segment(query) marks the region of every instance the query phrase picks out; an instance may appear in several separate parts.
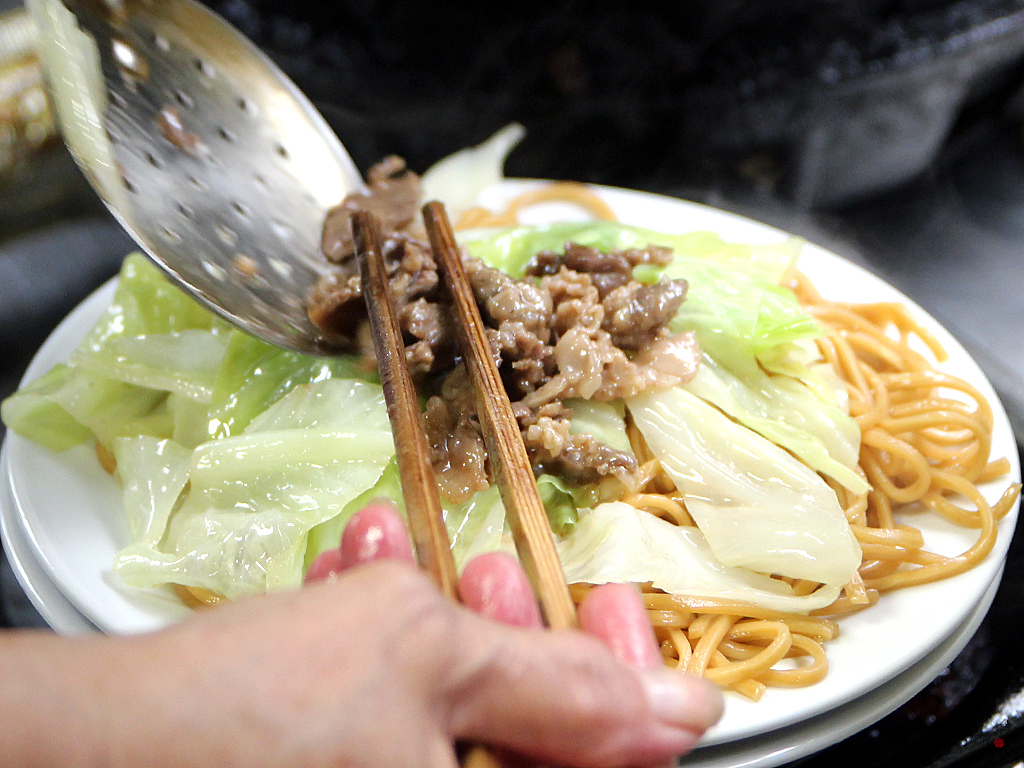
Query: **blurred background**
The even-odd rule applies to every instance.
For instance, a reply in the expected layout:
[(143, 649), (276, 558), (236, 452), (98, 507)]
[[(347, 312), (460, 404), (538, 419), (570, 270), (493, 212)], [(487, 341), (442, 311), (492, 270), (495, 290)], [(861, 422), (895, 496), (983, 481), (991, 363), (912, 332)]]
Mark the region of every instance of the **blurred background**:
[[(689, 0), (685, 3), (531, 2), (466, 6), (402, 0), (220, 0), (208, 3), (267, 51), (316, 103), (362, 170), (387, 154), (400, 154), (419, 172), (452, 151), (481, 141), (509, 122), (521, 122), (529, 133), (505, 166), (509, 176), (580, 180), (664, 193), (728, 209), (804, 236), (871, 269), (916, 299), (963, 341), (998, 389), (1019, 436), (1024, 429), (1024, 0)], [(131, 243), (106, 213), (70, 159), (54, 128), (34, 50), (34, 30), (18, 3), (0, 0), (0, 270), (0, 398), (12, 391), (37, 346), (68, 311), (115, 272)], [(807, 766), (867, 763), (878, 766), (1022, 766), (1023, 753), (1024, 667), (1016, 647), (1024, 625), (1024, 556), (1018, 535), (995, 606), (975, 639), (947, 671), (918, 697), (872, 728), (805, 762)], [(0, 623), (9, 626), (41, 625), (6, 565), (0, 564)]]

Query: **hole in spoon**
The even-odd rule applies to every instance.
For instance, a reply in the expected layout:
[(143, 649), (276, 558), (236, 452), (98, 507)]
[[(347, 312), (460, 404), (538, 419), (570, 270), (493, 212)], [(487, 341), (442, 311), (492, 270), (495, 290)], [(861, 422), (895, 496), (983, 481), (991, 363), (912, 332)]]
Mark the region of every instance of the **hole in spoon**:
[(201, 58), (196, 58), (194, 61), (194, 66), (201, 74), (207, 78), (212, 79), (216, 76), (216, 71), (213, 66)]
[(144, 80), (148, 78), (149, 69), (146, 59), (127, 43), (123, 41), (114, 39), (112, 43), (112, 50), (118, 66), (124, 74), (137, 79)]
[[(287, 279), (291, 277), (292, 269), (290, 265), (277, 258), (272, 258), (269, 262), (274, 271), (281, 277)], [(288, 299), (294, 300), (294, 297), (288, 296), (286, 299), (286, 303), (291, 303)]]
[(271, 229), (278, 238), (284, 241), (289, 241), (292, 236), (292, 232), (291, 228), (279, 221), (274, 220), (271, 224)]
[(224, 225), (218, 225), (216, 232), (218, 236), (224, 243), (230, 247), (237, 245), (237, 234), (231, 229)]
[(244, 277), (249, 279), (261, 277), (258, 263), (246, 254), (236, 253), (233, 258), (233, 266), (236, 272)]
[(205, 257), (202, 261), (202, 265), (205, 270), (212, 277), (218, 280), (224, 280), (226, 276), (225, 270), (217, 264)]

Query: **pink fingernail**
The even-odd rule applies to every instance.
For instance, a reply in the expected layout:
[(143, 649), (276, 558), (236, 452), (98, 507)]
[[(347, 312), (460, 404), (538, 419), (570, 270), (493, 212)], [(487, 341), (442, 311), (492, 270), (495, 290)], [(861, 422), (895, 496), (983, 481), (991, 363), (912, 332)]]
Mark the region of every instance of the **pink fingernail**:
[(465, 606), (486, 617), (508, 625), (532, 628), (539, 628), (543, 626), (539, 607), (528, 580), (519, 563), (512, 557), (504, 553), (496, 552), (478, 556), (468, 563), (460, 577), (459, 584), (460, 598)]
[(414, 562), (411, 544), (404, 523), (398, 513), (390, 502), (372, 502), (355, 514), (345, 527), (340, 547), (342, 568), (348, 568), (380, 559), (396, 559), (408, 562)]
[(325, 580), (333, 577), (342, 571), (341, 552), (337, 549), (333, 549), (321, 553), (313, 562), (307, 572), (305, 578), (305, 582), (308, 583)]

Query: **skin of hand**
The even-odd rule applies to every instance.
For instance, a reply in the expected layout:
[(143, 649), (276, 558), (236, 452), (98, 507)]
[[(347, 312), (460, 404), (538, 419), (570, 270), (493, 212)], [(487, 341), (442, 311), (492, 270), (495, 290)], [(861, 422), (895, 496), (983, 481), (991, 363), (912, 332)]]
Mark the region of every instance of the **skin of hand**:
[[(699, 711), (711, 715), (703, 727), (693, 721), (697, 735), (720, 717), (722, 704), (719, 692), (702, 680), (664, 669), (660, 652), (639, 591), (631, 585), (608, 584), (594, 588), (580, 604), (579, 613), (580, 629), (603, 642), (619, 662), (652, 673), (649, 678), (659, 678), (674, 689), (679, 683), (695, 685)], [(524, 571), (516, 559), (499, 552), (477, 556), (465, 566), (459, 580), (459, 592), (463, 605), (481, 615), (506, 625), (541, 630), (543, 626), (540, 610)], [(334, 578), (343, 570), (381, 559), (393, 559), (413, 564), (414, 559), (408, 535), (397, 513), (388, 502), (372, 504), (354, 516), (346, 528), (338, 552), (326, 552), (313, 564), (307, 580)], [(528, 761), (512, 756), (503, 761), (508, 765), (530, 765)], [(651, 698), (659, 698), (664, 694), (650, 690)], [(660, 684), (652, 681), (646, 683), (653, 688)], [(677, 691), (670, 691), (666, 696), (674, 697)]]
[(701, 679), (658, 668), (635, 669), (615, 657), (646, 667), (650, 659), (626, 633), (614, 629), (613, 614), (636, 609), (622, 608), (630, 588), (607, 593), (593, 605), (592, 634), (539, 630), (521, 603), (522, 588), (497, 575), (507, 564), (482, 568), (485, 578), (465, 576), (463, 590), (490, 595), (474, 606), (497, 619), (521, 616), (521, 626), (506, 626), (445, 600), (423, 574), (409, 564), (408, 542), (393, 511), (376, 505), (350, 526), (336, 556), (301, 590), (245, 600), (204, 611), (160, 632), (131, 637), (62, 638), (36, 633), (12, 633), (0, 638), (0, 711), (5, 741), (0, 765), (328, 767), (413, 766), (455, 768), (454, 741), (494, 744), (533, 760), (568, 766), (635, 766), (659, 764), (690, 749), (721, 713), (721, 695)]

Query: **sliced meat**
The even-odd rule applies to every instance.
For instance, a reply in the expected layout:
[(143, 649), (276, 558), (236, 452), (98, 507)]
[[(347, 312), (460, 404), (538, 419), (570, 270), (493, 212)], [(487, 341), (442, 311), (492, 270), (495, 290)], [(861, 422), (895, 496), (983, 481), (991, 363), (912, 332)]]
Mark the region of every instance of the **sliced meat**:
[(625, 350), (639, 350), (656, 338), (674, 317), (685, 298), (688, 286), (686, 280), (669, 280), (650, 285), (643, 285), (632, 281), (611, 291), (602, 301), (605, 308), (602, 328), (610, 334), (613, 344)]
[[(636, 459), (587, 435), (571, 435), (567, 398), (606, 400), (629, 397), (650, 389), (674, 386), (693, 377), (701, 356), (693, 334), (671, 334), (667, 327), (686, 297), (686, 280), (669, 280), (646, 286), (632, 279), (633, 268), (641, 264), (663, 266), (671, 262), (671, 250), (655, 246), (604, 253), (590, 246), (567, 243), (562, 253), (544, 252), (532, 259), (525, 277), (519, 280), (467, 256), (463, 258), (496, 363), (513, 405), (534, 470), (554, 473), (573, 483), (589, 483), (613, 476), (626, 483), (636, 468)], [(351, 195), (328, 214), (323, 233), (324, 256), (337, 268), (317, 286), (309, 300), (309, 316), (329, 341), (360, 351), (367, 361), (375, 361), (348, 220), (355, 210), (369, 210), (381, 220), (385, 266), (406, 344), (406, 358), (420, 391), (429, 395), (424, 416), (434, 467), (445, 497), (460, 502), (489, 485), (489, 468), (469, 377), (459, 355), (453, 313), (428, 244), (411, 233), (418, 205), (419, 181), (399, 159), (391, 159), (372, 170), (367, 192)]]
[(351, 214), (357, 211), (368, 211), (377, 217), (384, 232), (395, 232), (408, 228), (418, 212), (422, 190), (419, 177), (407, 168), (404, 160), (394, 155), (371, 167), (368, 177), (367, 191), (351, 193), (337, 206), (328, 212), (322, 232), (321, 247), (326, 258), (333, 263), (340, 263), (351, 256), (354, 251), (350, 222)]

